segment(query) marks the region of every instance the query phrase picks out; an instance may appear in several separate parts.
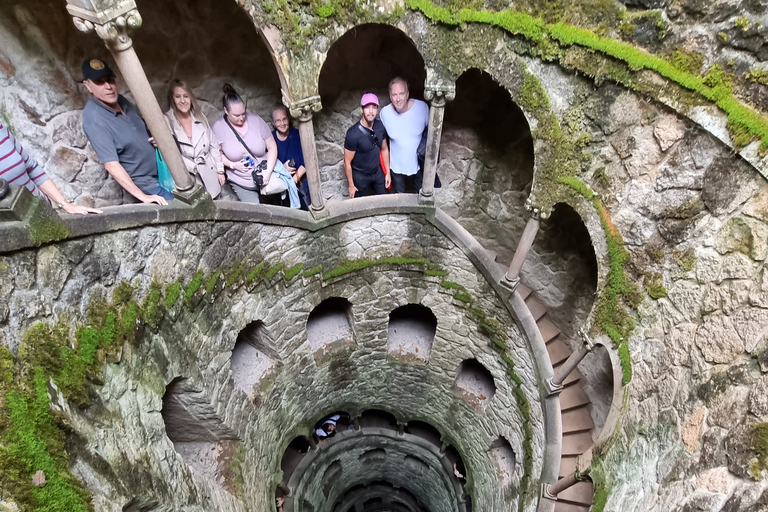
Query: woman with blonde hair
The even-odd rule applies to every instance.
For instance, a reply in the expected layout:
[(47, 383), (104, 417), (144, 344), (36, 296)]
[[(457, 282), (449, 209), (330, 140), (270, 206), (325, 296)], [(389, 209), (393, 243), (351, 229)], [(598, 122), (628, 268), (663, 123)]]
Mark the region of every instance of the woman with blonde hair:
[(217, 198), (226, 179), (218, 141), (206, 118), (200, 111), (195, 97), (188, 85), (178, 79), (172, 81), (168, 90), (170, 109), (165, 113), (166, 120), (173, 134), (188, 171), (194, 176), (197, 183), (202, 184), (213, 198)]

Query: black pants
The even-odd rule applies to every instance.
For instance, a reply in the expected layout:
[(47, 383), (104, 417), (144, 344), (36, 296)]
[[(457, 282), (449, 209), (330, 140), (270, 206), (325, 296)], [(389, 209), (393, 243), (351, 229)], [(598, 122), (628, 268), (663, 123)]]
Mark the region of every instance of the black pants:
[(390, 173), (393, 187), (395, 193), (406, 193), (407, 183), (410, 180), (415, 188), (415, 193), (418, 193), (422, 189), (423, 176), (423, 172), (420, 168), (417, 173), (409, 176), (397, 173), (391, 169)]
[(379, 169), (370, 174), (354, 173), (353, 171), (353, 179), (354, 185), (358, 190), (355, 195), (355, 197), (363, 197), (373, 195), (377, 195), (386, 194), (385, 177), (382, 171)]

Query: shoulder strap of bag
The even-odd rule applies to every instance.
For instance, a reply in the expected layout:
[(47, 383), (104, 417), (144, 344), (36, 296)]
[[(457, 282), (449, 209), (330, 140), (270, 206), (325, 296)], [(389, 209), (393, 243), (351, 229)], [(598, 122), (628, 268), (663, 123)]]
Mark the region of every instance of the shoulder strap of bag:
[[(359, 122), (358, 121), (357, 125), (361, 132), (362, 132), (368, 136), (370, 136), (376, 133), (372, 130), (370, 130), (362, 126), (363, 125)], [(381, 149), (380, 143), (376, 146), (380, 149)], [(374, 141), (374, 145), (376, 145), (375, 143)]]
[(261, 159), (256, 157), (244, 141), (240, 135), (232, 125), (228, 119), (225, 114), (224, 119), (227, 125), (231, 128), (237, 139), (243, 146), (250, 155), (255, 161)]

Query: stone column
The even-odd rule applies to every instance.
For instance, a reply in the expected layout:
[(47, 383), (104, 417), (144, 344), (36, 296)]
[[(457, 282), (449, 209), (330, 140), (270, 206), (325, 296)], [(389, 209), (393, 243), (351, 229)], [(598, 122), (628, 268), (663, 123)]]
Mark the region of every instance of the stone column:
[(545, 381), (546, 387), (550, 395), (558, 393), (562, 390), (564, 381), (590, 351), (594, 350), (595, 344), (589, 336), (586, 329), (583, 327), (579, 329), (578, 333), (581, 338), (583, 343), (581, 347), (570, 355), (562, 366), (556, 370), (554, 376)]
[(329, 213), (324, 204), (321, 183), (313, 123), (313, 114), (320, 111), (322, 107), (320, 96), (311, 96), (295, 102), (291, 101), (288, 95), (283, 90), (283, 103), (289, 108), (291, 116), (299, 121), (298, 129), (300, 136), (311, 200), (310, 211), (315, 219), (326, 217)]
[(504, 277), (502, 284), (510, 288), (514, 291), (518, 285), (520, 281), (519, 275), (523, 264), (532, 246), (539, 228), (541, 219), (546, 219), (549, 215), (532, 206), (529, 199), (526, 203), (526, 209), (532, 210), (532, 214), (526, 225), (508, 270)]
[(455, 85), (426, 85), (424, 95), (430, 106), (430, 110), (423, 177), (422, 187), (419, 193), (420, 202), (434, 203), (434, 187), (445, 108), (446, 103), (455, 99)]
[[(105, 42), (135, 99), (137, 106), (155, 140), (176, 184), (174, 194), (184, 202), (191, 203), (198, 199), (204, 191), (188, 173), (140, 62), (132, 45), (132, 40), (127, 33), (129, 29), (141, 27), (142, 19), (133, 0), (117, 2), (106, 0), (92, 0), (95, 5), (92, 10), (81, 7), (84, 2), (80, 1), (76, 5), (68, 4), (67, 8), (78, 30), (87, 33), (93, 31)], [(86, 0), (85, 4), (90, 4), (91, 0)]]

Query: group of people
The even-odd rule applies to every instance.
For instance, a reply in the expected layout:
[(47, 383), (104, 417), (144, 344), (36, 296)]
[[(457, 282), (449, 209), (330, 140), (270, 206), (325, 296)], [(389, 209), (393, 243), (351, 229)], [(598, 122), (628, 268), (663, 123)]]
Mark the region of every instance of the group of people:
[[(298, 131), (291, 127), (287, 110), (282, 106), (273, 111), (274, 132), (261, 117), (246, 110), (244, 101), (231, 85), (225, 83), (222, 104), (225, 115), (211, 126), (201, 111), (190, 87), (180, 80), (174, 80), (168, 90), (169, 109), (165, 118), (188, 172), (214, 198), (219, 197), (225, 184), (229, 183), (238, 199), (243, 202), (272, 204), (307, 209), (310, 202), (309, 190), (306, 184), (304, 163)], [(83, 128), (105, 169), (123, 188), (141, 202), (163, 204), (173, 199), (170, 190), (161, 186), (158, 174), (160, 160), (156, 152), (156, 145), (144, 122), (130, 103), (117, 90), (114, 74), (107, 64), (96, 58), (83, 62), (83, 83), (92, 96), (83, 112)]]
[[(164, 116), (188, 172), (214, 198), (220, 197), (227, 182), (240, 201), (278, 205), (307, 210), (311, 202), (299, 132), (292, 127), (288, 110), (281, 105), (272, 111), (273, 131), (260, 116), (248, 111), (242, 98), (229, 83), (224, 85), (222, 104), (224, 115), (211, 126), (201, 111), (191, 88), (181, 80), (173, 80), (168, 90), (169, 109)], [(410, 180), (417, 192), (421, 187), (423, 176), (423, 147), (429, 115), (427, 103), (409, 97), (408, 83), (398, 76), (389, 83), (390, 104), (379, 111), (379, 98), (371, 92), (361, 98), (362, 116), (346, 133), (344, 145), (344, 166), (351, 198), (384, 193), (393, 188), (395, 193), (404, 193)], [(118, 92), (114, 71), (100, 59), (88, 59), (82, 65), (83, 83), (91, 96), (82, 113), (83, 128), (102, 165), (121, 187), (141, 202), (164, 205), (173, 200), (172, 187), (160, 182), (164, 162), (144, 121), (131, 103)], [(72, 204), (59, 191), (39, 164), (26, 153), (7, 127), (0, 122), (0, 177), (14, 185), (21, 185), (70, 213), (101, 213), (97, 210)]]
[(386, 193), (392, 187), (395, 193), (405, 193), (409, 180), (416, 191), (421, 189), (423, 178), (423, 153), (420, 160), (420, 147), (424, 149), (429, 118), (429, 108), (425, 102), (409, 97), (408, 83), (401, 77), (395, 77), (388, 85), (390, 104), (381, 109), (379, 120), (379, 98), (373, 93), (365, 93), (361, 99), (362, 116), (359, 122), (354, 124), (346, 133), (344, 148), (344, 165), (349, 187), (349, 197), (358, 197)]

